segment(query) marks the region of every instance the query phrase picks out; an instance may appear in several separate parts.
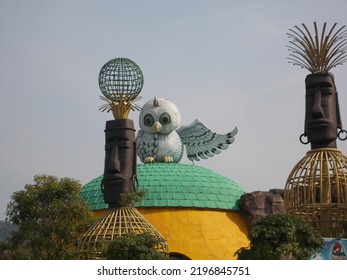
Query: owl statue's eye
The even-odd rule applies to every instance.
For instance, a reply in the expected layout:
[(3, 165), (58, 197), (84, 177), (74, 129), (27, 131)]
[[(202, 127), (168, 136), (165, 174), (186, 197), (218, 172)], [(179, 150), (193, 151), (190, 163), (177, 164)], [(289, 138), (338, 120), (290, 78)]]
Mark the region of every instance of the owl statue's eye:
[(165, 125), (171, 123), (171, 119), (169, 114), (167, 113), (163, 113), (160, 117), (160, 119), (159, 120), (162, 125)]
[(144, 118), (144, 124), (147, 126), (152, 126), (154, 123), (154, 119), (152, 115), (150, 114), (146, 114)]

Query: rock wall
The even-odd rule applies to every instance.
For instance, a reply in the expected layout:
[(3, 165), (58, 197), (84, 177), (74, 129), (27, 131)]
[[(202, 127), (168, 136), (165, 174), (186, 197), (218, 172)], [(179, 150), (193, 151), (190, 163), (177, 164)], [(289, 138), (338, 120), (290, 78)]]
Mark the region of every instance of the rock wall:
[(266, 192), (262, 191), (256, 191), (242, 195), (240, 199), (240, 206), (248, 221), (249, 226), (254, 223), (258, 219), (264, 217), (270, 214), (276, 214), (285, 213), (284, 202), (284, 190), (280, 189), (272, 189)]

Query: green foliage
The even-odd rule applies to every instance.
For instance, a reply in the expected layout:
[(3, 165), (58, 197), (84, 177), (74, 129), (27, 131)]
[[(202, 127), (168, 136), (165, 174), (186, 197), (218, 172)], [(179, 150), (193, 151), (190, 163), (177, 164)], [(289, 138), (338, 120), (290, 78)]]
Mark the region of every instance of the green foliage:
[(343, 238), (347, 238), (347, 221), (342, 221), (341, 224), (342, 230), (343, 228), (343, 233), (341, 237)]
[(0, 260), (9, 259), (10, 259), (10, 243), (7, 241), (0, 241)]
[(104, 254), (105, 258), (111, 260), (161, 260), (166, 259), (164, 253), (159, 251), (154, 248), (161, 240), (156, 239), (155, 237), (147, 233), (137, 234), (133, 233), (129, 233), (118, 237), (111, 242)]
[(295, 215), (283, 214), (276, 214), (272, 215), (269, 215), (255, 222), (249, 231), (250, 248), (241, 247), (235, 254), (239, 260), (275, 260), (290, 256), (295, 259), (304, 260), (309, 258), (322, 249), (324, 245), (324, 241), (317, 231), (308, 223), (301, 218)]
[(59, 179), (53, 176), (43, 175), (34, 176), (34, 184), (27, 184), (23, 190), (13, 193), (10, 202), (7, 207), (7, 213), (8, 220), (18, 227), (18, 231), (15, 232), (10, 240), (12, 254), (12, 258), (27, 259), (66, 259), (73, 258), (73, 252), (74, 246), (78, 238), (88, 227), (92, 221), (92, 214), (87, 205), (80, 196), (79, 193), (82, 186), (78, 181), (72, 179), (66, 178)]
[(121, 195), (121, 199), (120, 203), (122, 207), (125, 207), (131, 205), (131, 206), (135, 203), (143, 200), (148, 190), (144, 189), (143, 190), (130, 193), (122, 193)]
[(3, 241), (8, 239), (15, 230), (17, 230), (17, 227), (7, 221), (0, 221), (0, 241)]

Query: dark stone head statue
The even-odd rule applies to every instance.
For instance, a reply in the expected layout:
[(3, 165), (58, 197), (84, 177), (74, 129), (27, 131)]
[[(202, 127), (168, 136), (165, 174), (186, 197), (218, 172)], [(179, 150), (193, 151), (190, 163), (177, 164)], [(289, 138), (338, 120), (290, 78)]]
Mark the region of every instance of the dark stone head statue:
[(336, 141), (338, 129), (342, 129), (342, 124), (340, 114), (338, 99), (338, 95), (336, 89), (333, 75), (329, 73), (315, 73), (307, 76), (305, 80), (306, 90), (306, 102), (305, 125), (305, 130), (304, 135), (307, 136), (307, 140), (311, 145), (311, 149), (322, 148), (336, 148)]
[[(342, 125), (336, 88), (333, 75), (329, 71), (333, 68), (347, 62), (347, 55), (346, 51), (347, 45), (347, 31), (344, 26), (337, 29), (337, 23), (333, 24), (331, 28), (327, 30), (327, 23), (323, 23), (322, 31), (319, 31), (318, 24), (314, 21), (314, 34), (311, 33), (304, 23), (301, 28), (295, 25), (287, 34), (290, 39), (288, 49), (290, 53), (288, 58), (289, 62), (296, 66), (309, 70), (312, 74), (308, 75), (305, 80), (306, 88), (306, 102), (305, 125), (305, 132), (300, 136), (300, 141), (305, 144), (311, 143), (311, 149), (324, 148), (336, 148), (336, 138), (343, 140), (347, 140), (347, 131), (342, 129)], [(303, 137), (307, 137), (307, 141), (303, 142)]]
[(106, 122), (105, 137), (105, 154), (104, 173), (102, 183), (102, 190), (104, 197), (104, 201), (109, 204), (109, 208), (113, 208), (123, 206), (120, 202), (121, 200), (121, 194), (134, 192), (135, 188), (134, 184), (136, 177), (136, 152), (135, 131), (133, 121), (128, 119), (117, 119)]

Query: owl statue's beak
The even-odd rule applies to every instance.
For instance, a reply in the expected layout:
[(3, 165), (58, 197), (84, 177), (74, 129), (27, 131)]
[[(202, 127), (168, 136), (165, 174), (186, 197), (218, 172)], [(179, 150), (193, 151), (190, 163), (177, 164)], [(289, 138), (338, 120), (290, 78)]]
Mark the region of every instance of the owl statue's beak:
[(153, 126), (155, 130), (156, 134), (157, 133), (161, 130), (161, 124), (159, 122), (155, 122)]

